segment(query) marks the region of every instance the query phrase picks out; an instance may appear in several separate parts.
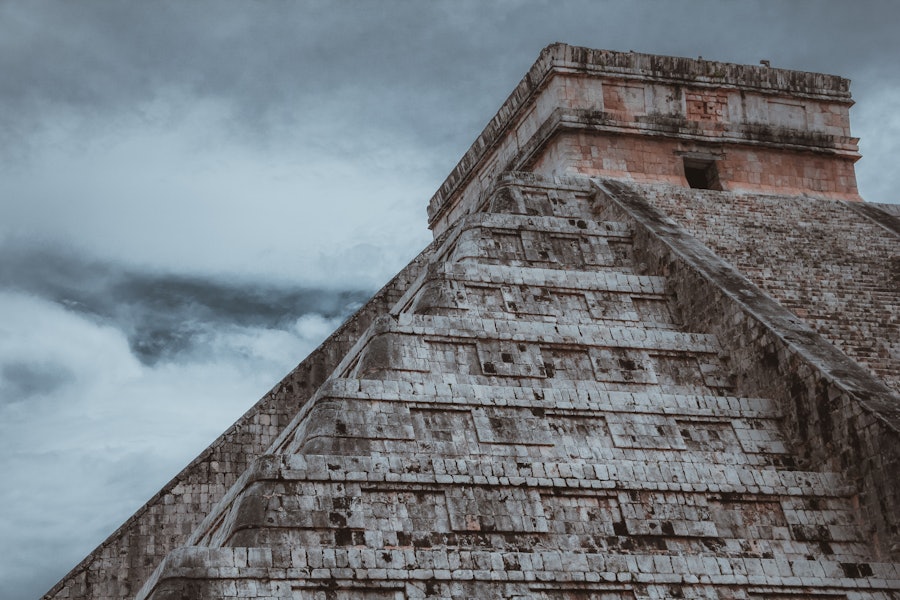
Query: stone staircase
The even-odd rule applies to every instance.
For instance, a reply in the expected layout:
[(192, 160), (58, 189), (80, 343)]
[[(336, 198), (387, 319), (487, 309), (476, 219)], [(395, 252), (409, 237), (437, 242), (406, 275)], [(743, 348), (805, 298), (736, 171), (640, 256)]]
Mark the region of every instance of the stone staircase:
[(623, 223), (597, 221), (589, 187), (522, 180), (496, 189), (479, 212), (461, 218), (426, 271), (389, 313), (378, 319), (260, 461), (245, 474), (192, 537), (191, 545), (170, 554), (138, 596), (144, 598), (270, 597), (287, 599), (530, 598), (594, 600), (697, 599), (897, 599), (900, 582), (894, 565), (876, 562), (854, 519), (853, 490), (836, 473), (803, 470), (781, 430), (779, 406), (767, 399), (735, 396), (732, 367), (714, 335), (684, 330), (668, 297), (665, 277), (643, 275), (632, 257), (631, 234)]

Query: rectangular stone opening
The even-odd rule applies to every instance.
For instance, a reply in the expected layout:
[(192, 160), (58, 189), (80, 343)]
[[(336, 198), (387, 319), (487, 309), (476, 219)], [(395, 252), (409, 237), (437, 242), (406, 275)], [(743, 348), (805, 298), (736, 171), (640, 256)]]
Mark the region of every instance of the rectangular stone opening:
[(720, 181), (715, 161), (684, 157), (683, 162), (685, 177), (690, 188), (697, 189), (721, 190), (723, 189)]

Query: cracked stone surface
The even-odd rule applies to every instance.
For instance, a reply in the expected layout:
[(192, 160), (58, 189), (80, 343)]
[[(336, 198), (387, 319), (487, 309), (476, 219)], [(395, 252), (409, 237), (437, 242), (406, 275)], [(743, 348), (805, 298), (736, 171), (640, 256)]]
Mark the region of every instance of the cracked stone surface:
[[(631, 231), (622, 223), (596, 220), (588, 188), (553, 192), (553, 216), (493, 212), (475, 213), (460, 221), (418, 280), (390, 312), (376, 321), (262, 459), (194, 534), (190, 546), (169, 557), (141, 596), (161, 600), (190, 589), (191, 597), (374, 598), (505, 597), (572, 598), (753, 598), (794, 597), (891, 598), (898, 586), (896, 566), (875, 557), (853, 510), (853, 489), (839, 473), (802, 467), (781, 425), (781, 408), (770, 399), (736, 394), (728, 356), (715, 336), (689, 329), (677, 316), (664, 277), (641, 274), (632, 257)], [(551, 191), (522, 185), (512, 190), (526, 205), (547, 203)]]

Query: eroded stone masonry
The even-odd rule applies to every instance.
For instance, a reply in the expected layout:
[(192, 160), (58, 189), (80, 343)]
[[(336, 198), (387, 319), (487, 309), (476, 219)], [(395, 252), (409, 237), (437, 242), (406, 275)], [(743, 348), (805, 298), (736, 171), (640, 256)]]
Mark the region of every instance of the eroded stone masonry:
[(839, 77), (697, 60), (592, 50), (557, 44), (547, 48), (428, 205), (436, 241), (214, 444), (54, 588), (45, 598), (275, 598), (290, 599), (517, 598), (631, 600), (660, 599), (900, 599), (900, 220), (894, 212), (860, 201), (852, 168), (859, 155), (849, 129), (849, 82)]

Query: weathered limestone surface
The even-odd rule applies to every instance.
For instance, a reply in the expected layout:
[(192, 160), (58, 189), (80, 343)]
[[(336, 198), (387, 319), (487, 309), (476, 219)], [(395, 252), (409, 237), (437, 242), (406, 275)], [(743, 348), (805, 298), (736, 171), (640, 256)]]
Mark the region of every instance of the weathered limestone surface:
[(867, 367), (896, 391), (900, 392), (900, 232), (891, 232), (887, 226), (887, 214), (878, 222), (868, 215), (857, 212), (852, 204), (828, 199), (811, 202), (809, 198), (779, 195), (741, 194), (650, 185), (639, 188), (641, 195), (688, 230), (694, 236), (818, 331), (858, 363)]
[(900, 472), (900, 396), (820, 336), (785, 307), (777, 303), (650, 204), (633, 185), (608, 181), (599, 184), (607, 201), (602, 213), (632, 220), (639, 232), (642, 263), (652, 270), (670, 273), (679, 314), (695, 327), (719, 334), (738, 373), (737, 388), (772, 397), (783, 407), (784, 423), (800, 454), (802, 463), (842, 471), (847, 479), (855, 483), (854, 503), (859, 509), (858, 521), (865, 526), (877, 554), (897, 558), (900, 523), (900, 480), (890, 474)]
[[(671, 160), (673, 156), (697, 152), (699, 147), (676, 139), (664, 140), (639, 138), (615, 137), (589, 132), (579, 132), (559, 135), (531, 168), (536, 172), (554, 174), (582, 174), (607, 177), (618, 177), (644, 182), (657, 182), (662, 181), (681, 186), (683, 178), (683, 167), (680, 161)], [(720, 180), (728, 182), (728, 190), (785, 194), (802, 192), (829, 198), (857, 199), (854, 167), (852, 161), (834, 160), (831, 156), (799, 152), (786, 154), (782, 148), (733, 148), (727, 153), (710, 152), (707, 156), (716, 163)]]
[[(781, 400), (754, 394), (741, 346), (731, 350), (708, 320), (693, 317), (707, 332), (689, 326), (669, 275), (650, 272), (634, 229), (626, 222), (604, 220), (618, 208), (585, 178), (543, 181), (529, 174), (507, 177), (487, 202), (487, 212), (472, 214), (458, 222), (419, 279), (387, 315), (377, 320), (259, 462), (240, 480), (192, 536), (189, 547), (168, 556), (138, 598), (250, 596), (289, 598), (345, 597), (750, 598), (790, 597), (889, 598), (900, 588), (900, 572), (860, 523), (869, 505), (859, 502), (859, 489), (831, 462), (814, 462), (822, 450), (805, 451), (783, 426), (790, 412)], [(735, 315), (747, 312), (724, 296), (708, 312)], [(801, 356), (810, 379), (829, 377), (822, 365)], [(761, 376), (784, 377), (777, 363), (755, 361)], [(869, 459), (897, 460), (882, 448), (865, 446)], [(897, 414), (881, 439), (897, 447)], [(888, 391), (860, 368), (861, 377), (885, 395)], [(897, 522), (881, 519), (877, 533), (884, 536)], [(826, 342), (812, 332), (799, 346)]]
[(555, 43), (545, 51), (431, 200), (428, 217), (437, 241), (47, 596), (63, 598), (304, 598), (789, 599), (900, 599), (900, 399), (898, 391), (898, 216), (889, 209), (860, 202), (852, 166), (859, 155), (849, 128), (849, 82), (839, 77), (687, 59), (584, 49)]

